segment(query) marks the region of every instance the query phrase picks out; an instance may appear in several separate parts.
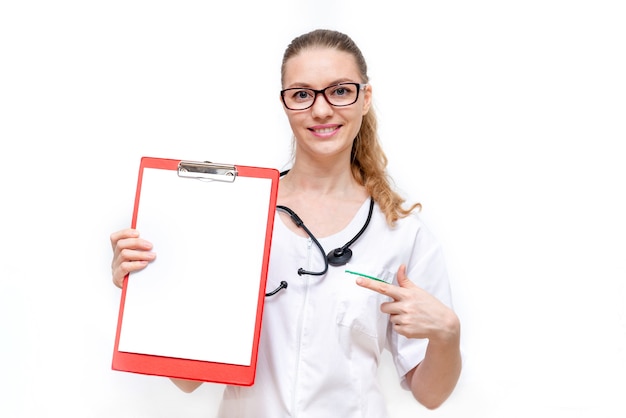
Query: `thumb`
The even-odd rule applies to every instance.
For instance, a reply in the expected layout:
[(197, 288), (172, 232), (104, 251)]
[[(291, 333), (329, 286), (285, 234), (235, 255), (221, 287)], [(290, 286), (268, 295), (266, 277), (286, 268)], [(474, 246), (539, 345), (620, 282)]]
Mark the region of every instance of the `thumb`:
[(397, 278), (399, 286), (403, 288), (415, 288), (416, 286), (408, 277), (406, 274), (406, 265), (402, 264), (399, 268), (397, 274)]

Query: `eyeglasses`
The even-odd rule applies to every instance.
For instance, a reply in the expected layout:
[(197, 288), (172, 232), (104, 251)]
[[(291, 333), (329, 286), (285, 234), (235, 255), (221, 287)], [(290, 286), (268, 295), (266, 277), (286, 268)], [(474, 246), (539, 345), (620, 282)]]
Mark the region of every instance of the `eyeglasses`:
[(328, 103), (333, 106), (340, 107), (352, 105), (358, 100), (360, 90), (367, 86), (367, 84), (355, 83), (339, 83), (320, 90), (305, 88), (289, 88), (281, 91), (281, 98), (286, 108), (292, 110), (304, 110), (313, 106), (318, 95), (321, 93)]

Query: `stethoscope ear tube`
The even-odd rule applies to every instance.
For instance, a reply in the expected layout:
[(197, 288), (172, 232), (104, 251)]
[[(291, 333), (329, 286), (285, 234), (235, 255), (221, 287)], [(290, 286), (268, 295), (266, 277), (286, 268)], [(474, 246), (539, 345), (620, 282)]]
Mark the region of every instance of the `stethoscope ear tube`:
[(270, 296), (272, 296), (280, 291), (280, 290), (285, 289), (288, 287), (288, 283), (285, 281), (281, 281), (279, 286), (274, 290), (272, 292), (266, 293), (265, 297)]

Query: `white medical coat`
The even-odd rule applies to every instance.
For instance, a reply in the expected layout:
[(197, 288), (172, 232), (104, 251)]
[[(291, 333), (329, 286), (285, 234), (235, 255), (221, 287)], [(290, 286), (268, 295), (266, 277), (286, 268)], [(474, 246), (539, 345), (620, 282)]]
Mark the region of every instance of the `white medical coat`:
[[(387, 418), (386, 406), (378, 384), (377, 369), (383, 349), (388, 349), (392, 355), (401, 385), (406, 389), (404, 375), (424, 358), (427, 341), (406, 338), (393, 331), (388, 315), (380, 312), (380, 304), (390, 298), (355, 285), (356, 276), (345, 272), (347, 268), (397, 285), (396, 272), (401, 264), (406, 264), (409, 279), (451, 307), (451, 297), (446, 269), (440, 245), (416, 214), (399, 220), (394, 228), (389, 227), (382, 212), (376, 203), (371, 221), (366, 231), (351, 247), (353, 255), (348, 266), (330, 267), (324, 276), (297, 275), (298, 268), (320, 272), (324, 267), (322, 254), (312, 241), (290, 231), (277, 214), (273, 234), (268, 276), (267, 291), (273, 290), (285, 279), (289, 287), (266, 299), (264, 309), (255, 382), (251, 387), (227, 386), (217, 415), (221, 418), (280, 418), (287, 417), (310, 418)], [(369, 207), (369, 198), (345, 229), (334, 235), (319, 240), (326, 252), (342, 246), (356, 235), (366, 220)]]

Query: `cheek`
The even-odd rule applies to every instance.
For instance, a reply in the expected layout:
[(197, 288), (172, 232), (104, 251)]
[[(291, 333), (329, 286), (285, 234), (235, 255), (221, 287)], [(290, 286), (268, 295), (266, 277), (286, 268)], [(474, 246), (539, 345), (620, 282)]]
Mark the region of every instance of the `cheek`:
[(358, 133), (363, 122), (364, 116), (367, 112), (367, 111), (368, 110), (363, 107), (358, 108), (360, 109), (355, 109), (354, 114), (353, 112), (351, 120), (355, 130), (355, 134)]
[(291, 126), (292, 130), (296, 128), (299, 124), (297, 115), (295, 115), (292, 113), (288, 111), (285, 112), (289, 125)]

